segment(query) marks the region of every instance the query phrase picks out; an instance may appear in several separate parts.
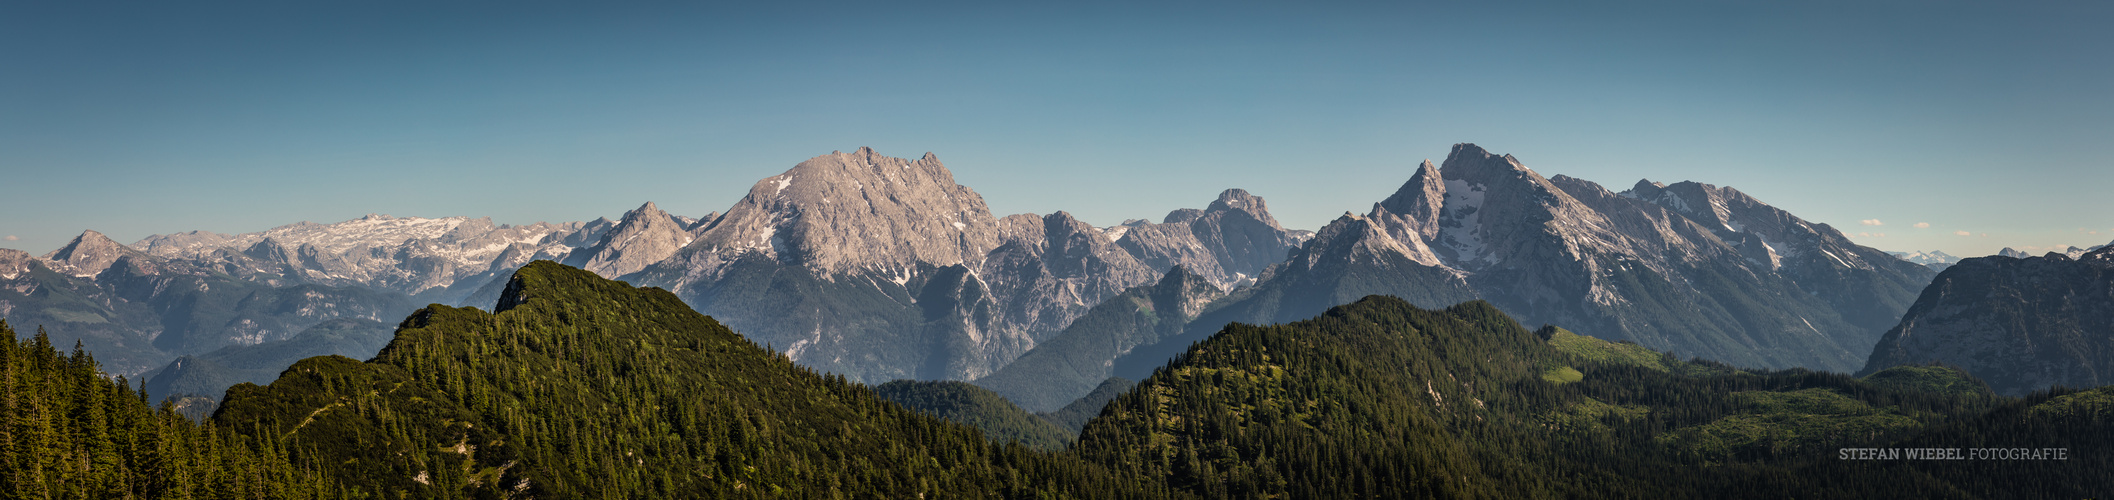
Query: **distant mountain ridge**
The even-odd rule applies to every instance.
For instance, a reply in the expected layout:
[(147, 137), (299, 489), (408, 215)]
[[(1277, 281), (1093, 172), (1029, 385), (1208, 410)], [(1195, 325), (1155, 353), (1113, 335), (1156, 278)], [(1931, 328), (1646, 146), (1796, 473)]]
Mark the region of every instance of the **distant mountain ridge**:
[(151, 255), (172, 260), (185, 260), (234, 276), (255, 276), (264, 283), (312, 283), (336, 286), (362, 286), (445, 300), (439, 293), (463, 279), (490, 272), (495, 261), (562, 258), (583, 241), (597, 236), (594, 223), (537, 224), (521, 226), (496, 225), (488, 218), (449, 217), (436, 219), (371, 215), (359, 219), (331, 224), (297, 223), (254, 233), (227, 235), (199, 231), (151, 236), (131, 245)]
[[(1063, 212), (997, 217), (931, 153), (912, 159), (888, 157), (867, 148), (818, 156), (756, 183), (732, 208), (694, 219), (666, 213), (650, 201), (615, 220), (506, 226), (483, 219), (373, 216), (334, 224), (303, 223), (236, 235), (196, 232), (152, 236), (128, 247), (90, 233), (44, 259), (0, 255), (0, 276), (26, 276), (38, 264), (85, 298), (70, 309), (43, 306), (53, 299), (0, 299), (0, 309), (47, 319), (60, 333), (95, 330), (102, 349), (135, 349), (142, 360), (200, 353), (230, 344), (279, 340), (323, 320), (425, 302), (485, 306), (498, 300), (506, 275), (533, 260), (574, 264), (608, 277), (672, 290), (688, 303), (806, 365), (871, 383), (898, 378), (972, 380), (987, 377), (1071, 327), (1093, 308), (1179, 268), (1230, 295), (1188, 320), (1205, 322), (1194, 329), (1153, 326), (1154, 337), (1183, 341), (1213, 323), (1289, 321), (1371, 294), (1393, 294), (1430, 308), (1482, 297), (1528, 322), (1560, 324), (1581, 332), (1751, 366), (1852, 369), (1929, 278), (1929, 270), (1851, 243), (1839, 231), (1800, 219), (1730, 188), (1687, 182), (1668, 185), (1643, 181), (1620, 193), (1568, 176), (1543, 177), (1515, 158), (1461, 143), (1441, 165), (1420, 164), (1403, 186), (1363, 215), (1347, 214), (1316, 232), (1283, 229), (1261, 197), (1230, 188), (1202, 209), (1177, 209), (1161, 219), (1096, 228)], [(187, 302), (164, 298), (156, 313), (75, 313), (169, 293), (176, 276), (195, 277), (215, 297), (241, 287), (311, 287), (317, 307), (274, 310), (304, 318), (281, 327), (245, 318), (147, 326), (189, 316)], [(1147, 342), (1110, 351), (1144, 368), (1180, 348)], [(1103, 358), (1071, 384), (1081, 391), (1109, 375), (1144, 377)], [(239, 333), (200, 337), (188, 332), (214, 329)]]
[(1935, 272), (1940, 272), (1959, 262), (1961, 258), (1939, 251), (1888, 252), (1887, 253), (1903, 260), (1930, 268)]
[[(2084, 254), (2104, 248), (2110, 245), (2097, 245), (2090, 247), (2082, 247), (2063, 245), (2059, 245), (2048, 249), (2049, 253), (2061, 254), (2073, 259), (2081, 258)], [(2020, 259), (2036, 257), (2025, 251), (2014, 249), (2006, 246), (1995, 255)]]
[[(184, 276), (232, 285), (206, 285), (199, 293), (236, 288), (326, 287), (375, 295), (366, 299), (319, 299), (343, 309), (370, 311), (379, 300), (392, 312), (358, 316), (373, 319), (399, 314), (411, 303), (431, 302), (489, 307), (498, 297), (506, 275), (533, 260), (558, 260), (602, 275), (675, 290), (691, 302), (809, 365), (868, 381), (907, 377), (966, 379), (988, 373), (1068, 324), (1095, 304), (1183, 264), (1225, 287), (1246, 283), (1312, 233), (1281, 228), (1258, 196), (1233, 188), (1203, 209), (1176, 210), (1162, 223), (1096, 228), (1063, 213), (996, 217), (930, 153), (916, 160), (887, 157), (865, 148), (818, 157), (756, 184), (748, 197), (727, 210), (692, 218), (665, 213), (650, 201), (617, 219), (510, 226), (464, 217), (429, 218), (376, 215), (333, 224), (300, 223), (235, 235), (199, 231), (151, 236), (127, 247), (92, 231), (45, 257), (0, 255), (0, 277), (26, 276), (33, 263), (54, 269), (51, 278), (92, 298), (76, 309), (46, 307), (38, 300), (0, 298), (0, 315), (50, 325), (58, 338), (87, 338), (110, 365), (137, 374), (171, 357), (247, 343), (274, 341), (341, 314), (329, 307), (305, 309), (305, 320), (279, 328), (174, 342), (148, 313), (62, 312), (136, 301), (167, 293), (169, 279)], [(168, 317), (192, 317), (180, 300), (152, 314)], [(196, 324), (195, 328), (245, 330), (241, 325)], [(113, 266), (129, 270), (104, 278)], [(152, 284), (153, 293), (128, 292)]]
[(2114, 248), (2103, 248), (2074, 257), (2056, 252), (2023, 259), (2001, 256), (1965, 259), (1940, 274), (1871, 353), (1862, 371), (1873, 372), (1896, 366), (1939, 362), (1961, 368), (1984, 380), (1997, 392), (2015, 396), (2057, 385), (2080, 388), (2114, 384)]
[(158, 257), (114, 242), (96, 231), (86, 231), (69, 244), (39, 259), (13, 250), (0, 250), (0, 316), (18, 324), (33, 325), (64, 341), (78, 341), (97, 355), (111, 373), (136, 375), (167, 363), (176, 356), (206, 352), (225, 346), (281, 340), (328, 320), (346, 318), (385, 321), (413, 309), (411, 296), (393, 290), (278, 280), (281, 275), (231, 274), (209, 262)]

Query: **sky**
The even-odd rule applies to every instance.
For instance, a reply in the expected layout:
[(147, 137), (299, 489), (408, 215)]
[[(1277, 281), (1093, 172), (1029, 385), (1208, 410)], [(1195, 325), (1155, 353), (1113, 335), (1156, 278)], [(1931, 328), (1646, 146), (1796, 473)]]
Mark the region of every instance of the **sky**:
[(1347, 211), (1363, 213), (1402, 184), (1421, 159), (1442, 160), (1455, 142), (1513, 155), (1544, 175), (1568, 174), (1620, 191), (1640, 180), (1725, 184), (1882, 250), (1938, 250), (1962, 256), (2114, 241), (2114, 211), (2103, 200), (2114, 179), (2114, 6), (2111, 2), (1435, 2), (1431, 3), (1027, 2), (922, 3), (688, 2), (131, 2), (93, 1), (0, 3), (0, 247), (45, 254), (89, 228), (128, 243), (152, 234), (199, 230), (238, 234), (301, 221), (338, 222), (372, 213), (429, 217), (465, 215), (516, 224), (613, 218), (647, 201), (691, 217), (731, 206), (754, 183), (814, 156), (866, 146), (906, 159), (933, 152), (998, 214), (1067, 212), (1099, 226), (1206, 205), (1221, 190), (1238, 186), (1263, 197), (1286, 227), (1315, 229)]

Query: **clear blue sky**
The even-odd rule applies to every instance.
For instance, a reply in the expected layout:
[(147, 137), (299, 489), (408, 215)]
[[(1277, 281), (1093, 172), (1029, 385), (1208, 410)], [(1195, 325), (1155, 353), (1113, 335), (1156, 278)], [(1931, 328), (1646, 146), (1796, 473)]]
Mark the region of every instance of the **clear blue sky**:
[(1363, 212), (1405, 180), (1415, 163), (1465, 141), (1517, 156), (1545, 175), (1568, 174), (1621, 190), (1641, 178), (1731, 185), (1810, 220), (1833, 224), (1871, 247), (1984, 255), (2006, 246), (2097, 245), (2114, 237), (2114, 62), (2114, 2), (1738, 2), (1334, 4), (980, 2), (957, 4), (870, 2), (773, 6), (575, 5), (546, 2), (79, 2), (0, 4), (0, 246), (45, 253), (87, 228), (124, 240), (193, 229), (241, 233), (299, 221), (334, 222), (379, 212), (402, 216), (491, 216), (503, 224), (613, 217), (648, 200), (691, 216), (728, 207), (753, 183), (814, 155), (866, 146), (903, 158), (933, 151), (999, 214), (1065, 210), (1100, 226), (1205, 204), (1221, 189), (1240, 186), (1265, 197), (1286, 225), (1314, 229), (1344, 211)]

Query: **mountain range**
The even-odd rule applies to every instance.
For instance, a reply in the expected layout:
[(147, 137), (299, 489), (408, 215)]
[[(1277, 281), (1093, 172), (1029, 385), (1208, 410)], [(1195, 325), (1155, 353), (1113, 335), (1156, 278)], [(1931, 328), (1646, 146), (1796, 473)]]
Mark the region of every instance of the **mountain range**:
[(1188, 345), (1228, 323), (1271, 324), (1297, 320), (1369, 295), (1392, 295), (1422, 307), (1439, 307), (1482, 298), (1527, 324), (1555, 324), (1588, 335), (1742, 366), (1853, 371), (1934, 273), (1929, 269), (1854, 243), (1830, 226), (1807, 222), (1731, 188), (1691, 182), (1664, 185), (1643, 180), (1621, 193), (1566, 175), (1544, 178), (1515, 158), (1460, 143), (1440, 166), (1420, 164), (1400, 189), (1362, 215), (1347, 213), (1324, 227), (1285, 261), (1264, 270), (1254, 285), (1235, 290), (1198, 308), (1186, 325), (1168, 325), (1164, 312), (1146, 336), (1136, 327), (1098, 327), (1065, 332), (1086, 339), (1055, 339), (1023, 356), (1023, 363), (977, 381), (1038, 412), (1082, 394), (1088, 384), (1110, 375), (1140, 380)]
[(909, 160), (862, 149), (819, 156), (758, 182), (728, 210), (692, 218), (666, 213), (650, 202), (613, 220), (507, 226), (485, 219), (369, 217), (335, 224), (303, 223), (238, 235), (199, 232), (159, 235), (121, 246), (92, 231), (48, 256), (0, 253), (0, 314), (19, 324), (43, 324), (59, 339), (82, 339), (114, 373), (145, 374), (177, 357), (288, 339), (327, 320), (353, 318), (385, 322), (424, 303), (482, 306), (498, 301), (509, 273), (534, 260), (553, 260), (640, 285), (659, 287), (804, 366), (868, 382), (902, 379), (973, 380), (1037, 411), (1054, 411), (1111, 377), (1137, 378), (1225, 322), (1281, 323), (1372, 294), (1394, 295), (1429, 308), (1482, 298), (1528, 324), (1557, 324), (1584, 334), (1752, 367), (1854, 370), (1934, 272), (1853, 242), (1827, 225), (1807, 222), (1726, 186), (1641, 181), (1620, 193), (1569, 176), (1544, 177), (1515, 158), (1461, 143), (1440, 166), (1424, 161), (1394, 195), (1312, 232), (1282, 228), (1259, 196), (1231, 188), (1201, 209), (1177, 209), (1159, 220), (1095, 227), (1064, 213), (996, 216), (932, 154)]
[(1888, 252), (1889, 254), (1910, 262), (1923, 265), (1940, 272), (1961, 260), (1961, 258), (1939, 251), (1913, 251), (1911, 252)]

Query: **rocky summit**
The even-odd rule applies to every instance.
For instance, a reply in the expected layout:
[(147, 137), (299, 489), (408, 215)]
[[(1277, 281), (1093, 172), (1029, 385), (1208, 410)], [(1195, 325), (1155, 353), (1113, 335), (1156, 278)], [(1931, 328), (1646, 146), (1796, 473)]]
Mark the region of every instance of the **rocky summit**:
[(661, 210), (652, 202), (648, 202), (639, 208), (626, 213), (621, 220), (604, 233), (592, 246), (571, 252), (565, 259), (565, 264), (576, 266), (606, 277), (620, 277), (636, 272), (673, 255), (695, 238), (691, 228), (699, 222), (693, 220), (688, 222)]
[(111, 240), (103, 234), (89, 229), (61, 248), (41, 257), (45, 261), (51, 264), (54, 269), (82, 278), (92, 278), (106, 270), (120, 259), (125, 257), (144, 256), (144, 253)]
[(91, 231), (45, 256), (0, 255), (0, 273), (16, 292), (0, 299), (0, 310), (108, 350), (134, 374), (177, 357), (225, 346), (277, 341), (333, 318), (383, 319), (408, 304), (432, 302), (489, 307), (502, 297), (505, 276), (534, 260), (554, 260), (608, 277), (671, 290), (689, 304), (808, 366), (867, 382), (903, 378), (971, 380), (986, 376), (1072, 327), (1094, 307), (1161, 280), (1172, 270), (1224, 293), (1205, 308), (1164, 318), (1184, 325), (1153, 325), (1115, 349), (1095, 349), (1098, 368), (1079, 370), (1080, 387), (1112, 374), (1140, 378), (1105, 356), (1131, 357), (1139, 367), (1229, 322), (1271, 323), (1306, 317), (1371, 294), (1394, 295), (1426, 308), (1482, 298), (1525, 321), (1746, 366), (1853, 370), (1934, 272), (1851, 242), (1834, 228), (1805, 221), (1727, 186), (1642, 181), (1619, 193), (1571, 176), (1544, 177), (1517, 158), (1461, 143), (1442, 162), (1417, 164), (1402, 187), (1361, 214), (1348, 213), (1315, 232), (1285, 229), (1258, 195), (1230, 188), (1201, 208), (1174, 210), (1155, 222), (1135, 220), (1101, 228), (1066, 213), (996, 215), (931, 152), (914, 159), (890, 157), (866, 148), (817, 156), (758, 182), (730, 208), (695, 219), (668, 213), (650, 201), (616, 219), (514, 226), (464, 217), (428, 218), (375, 215), (333, 224), (298, 223), (245, 234), (176, 233), (122, 245)]
[(1470, 144), (1459, 144), (1437, 171), (1424, 164), (1400, 191), (1369, 214), (1412, 260), (1428, 261), (1419, 251), (1427, 247), (1443, 267), (1462, 275), (1477, 295), (1527, 322), (1557, 324), (1587, 334), (1749, 366), (1848, 370), (1929, 278), (1930, 270), (1854, 244), (1834, 228), (1805, 221), (1733, 189), (1686, 181), (1670, 186), (1644, 181), (1618, 194), (1591, 182), (1562, 175), (1545, 178), (1511, 155), (1497, 155)]
[(1285, 229), (1269, 214), (1265, 200), (1240, 189), (1227, 189), (1205, 209), (1178, 209), (1167, 214), (1159, 224), (1132, 221), (1106, 230), (1127, 251), (1154, 269), (1164, 270), (1179, 265), (1223, 288), (1231, 288), (1250, 284), (1268, 267), (1284, 260), (1284, 249), (1295, 248), (1313, 236), (1311, 231)]
[(1099, 302), (1156, 279), (1175, 264), (1209, 265), (1219, 279), (1235, 281), (1260, 270), (1267, 256), (1281, 256), (1301, 238), (1277, 225), (1260, 198), (1234, 189), (1194, 217), (1154, 224), (1097, 228), (1064, 212), (995, 217), (975, 190), (955, 183), (952, 173), (930, 152), (915, 160), (887, 156), (862, 148), (810, 158), (781, 174), (758, 181), (741, 201), (696, 231), (694, 240), (670, 257), (628, 277), (638, 283), (668, 288), (698, 309), (810, 366), (872, 382), (897, 378), (966, 379), (985, 376), (1062, 329)]
[[(1731, 188), (1691, 182), (1666, 185), (1643, 180), (1621, 193), (1569, 176), (1544, 177), (1515, 156), (1495, 154), (1472, 144), (1457, 144), (1442, 164), (1425, 161), (1409, 172), (1407, 182), (1364, 214), (1347, 213), (1320, 229), (1282, 261), (1261, 272), (1253, 285), (1231, 291), (1184, 326), (1111, 358), (1069, 360), (1067, 365), (1107, 365), (1116, 377), (1141, 378), (1189, 345), (1231, 323), (1272, 324), (1308, 317), (1368, 295), (1394, 295), (1424, 308), (1483, 298), (1526, 324), (1553, 324), (1605, 339), (1633, 341), (1649, 348), (1754, 367), (1853, 370), (1934, 273), (1929, 269), (1853, 243), (1829, 225), (1810, 223)], [(1079, 381), (1049, 382), (1008, 374), (1003, 383), (985, 382), (1018, 400), (1039, 403), (1077, 396)], [(1033, 352), (1022, 359), (1049, 357)]]
[(333, 318), (386, 319), (412, 304), (433, 302), (491, 308), (504, 294), (505, 277), (534, 260), (555, 260), (613, 278), (675, 290), (686, 301), (812, 367), (874, 382), (899, 377), (967, 379), (987, 374), (1055, 333), (1104, 300), (1153, 281), (1174, 266), (1184, 266), (1223, 288), (1248, 283), (1310, 234), (1280, 227), (1260, 197), (1233, 188), (1202, 209), (1177, 210), (1161, 222), (1098, 227), (1064, 213), (996, 216), (930, 152), (913, 161), (862, 149), (819, 156), (758, 182), (733, 207), (697, 218), (669, 214), (650, 201), (616, 219), (511, 226), (465, 217), (426, 218), (377, 215), (331, 224), (303, 222), (240, 235), (200, 231), (155, 235), (125, 246), (92, 231), (44, 257), (0, 253), (0, 274), (14, 292), (0, 298), (0, 316), (49, 326), (57, 338), (82, 340), (129, 375), (223, 346), (289, 341), (300, 331)]

